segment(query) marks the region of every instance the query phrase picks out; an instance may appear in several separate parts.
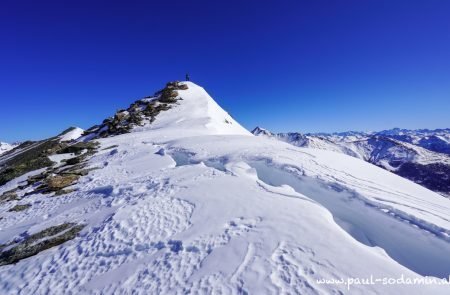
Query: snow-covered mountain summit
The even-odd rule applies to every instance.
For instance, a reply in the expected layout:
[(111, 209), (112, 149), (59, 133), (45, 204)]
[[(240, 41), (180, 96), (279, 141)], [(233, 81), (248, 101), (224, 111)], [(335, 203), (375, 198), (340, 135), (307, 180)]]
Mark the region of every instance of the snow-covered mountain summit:
[[(0, 176), (9, 176), (9, 180), (0, 186), (0, 293), (5, 294), (129, 294), (363, 294), (448, 294), (448, 286), (440, 284), (383, 284), (383, 280), (394, 279), (422, 280), (424, 276), (447, 277), (450, 272), (450, 201), (421, 186), (359, 159), (331, 151), (298, 147), (264, 137), (252, 136), (227, 114), (201, 87), (189, 82), (172, 82), (154, 95), (136, 101), (87, 131), (75, 142), (63, 142), (53, 139), (24, 146), (14, 158), (0, 157)], [(371, 280), (381, 280), (372, 284), (349, 284), (350, 280)]]
[(107, 119), (100, 125), (95, 126), (87, 130), (87, 136), (83, 139), (89, 139), (114, 135), (130, 132), (138, 132), (153, 131), (153, 133), (162, 132), (161, 136), (167, 138), (172, 136), (176, 138), (187, 136), (205, 135), (212, 134), (219, 135), (224, 134), (247, 135), (252, 135), (237, 122), (215, 102), (203, 88), (191, 82), (169, 82), (166, 87), (152, 95), (133, 102), (126, 110), (120, 110), (112, 117)]
[(274, 136), (274, 134), (268, 130), (260, 127), (259, 126), (255, 128), (254, 128), (251, 133), (254, 135), (258, 136), (263, 135), (270, 136)]
[(228, 134), (243, 135), (252, 135), (217, 104), (203, 88), (191, 82), (180, 82), (188, 87), (186, 90), (178, 90), (180, 102), (169, 112), (164, 112), (159, 115), (153, 124), (148, 125), (148, 127), (140, 128), (137, 130), (156, 130), (164, 128), (163, 132), (167, 135), (172, 129), (177, 134), (173, 135), (177, 137), (185, 136), (213, 134), (218, 135)]

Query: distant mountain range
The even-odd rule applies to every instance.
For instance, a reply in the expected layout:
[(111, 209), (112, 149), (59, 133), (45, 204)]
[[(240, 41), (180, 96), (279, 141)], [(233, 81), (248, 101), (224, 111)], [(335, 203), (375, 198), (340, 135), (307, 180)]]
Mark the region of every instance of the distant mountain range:
[(412, 130), (395, 128), (378, 132), (359, 132), (353, 131), (337, 133), (308, 133), (304, 134), (296, 132), (282, 133), (275, 133), (263, 128), (257, 127), (251, 132), (258, 136), (264, 136), (287, 142), (296, 146), (328, 150), (343, 153), (366, 161), (411, 180), (445, 196), (450, 197), (450, 129), (442, 129), (430, 130), (426, 129)]

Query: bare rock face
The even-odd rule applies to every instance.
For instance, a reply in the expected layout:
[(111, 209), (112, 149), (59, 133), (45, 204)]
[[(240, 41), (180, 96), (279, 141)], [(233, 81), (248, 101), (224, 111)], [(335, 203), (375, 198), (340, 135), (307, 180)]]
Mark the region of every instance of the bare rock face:
[(167, 83), (165, 88), (155, 94), (160, 96), (159, 97), (158, 101), (162, 103), (175, 103), (179, 94), (177, 90), (185, 90), (189, 87), (185, 84), (181, 84), (177, 81), (173, 81), (175, 82), (169, 82)]
[(53, 191), (57, 191), (62, 189), (68, 186), (73, 184), (78, 180), (79, 176), (80, 175), (71, 174), (67, 174), (69, 175), (58, 175), (47, 178), (46, 183), (49, 190)]
[(128, 116), (129, 118), (129, 115), (127, 111), (120, 111), (115, 114), (115, 118), (114, 119), (118, 121), (121, 121), (127, 118)]

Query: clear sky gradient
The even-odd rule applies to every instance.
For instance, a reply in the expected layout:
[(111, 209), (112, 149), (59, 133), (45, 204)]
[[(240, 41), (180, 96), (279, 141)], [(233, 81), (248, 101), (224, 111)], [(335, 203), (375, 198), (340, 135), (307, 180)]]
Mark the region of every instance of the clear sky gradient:
[(264, 1), (175, 1), (30, 1), (4, 0), (0, 9), (0, 141), (11, 141), (49, 137), (72, 125), (88, 128), (139, 98), (153, 93), (170, 80), (182, 80), (188, 71), (192, 80), (206, 88), (216, 101), (249, 130), (258, 125), (276, 131), (327, 132), (351, 130), (378, 130), (396, 127), (416, 129), (450, 127), (450, 0), (422, 0), (324, 1), (320, 0)]

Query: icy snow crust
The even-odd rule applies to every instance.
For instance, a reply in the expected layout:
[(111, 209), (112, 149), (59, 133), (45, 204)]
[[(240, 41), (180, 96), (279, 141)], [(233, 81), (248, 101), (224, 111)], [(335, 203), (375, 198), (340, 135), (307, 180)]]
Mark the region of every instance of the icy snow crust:
[[(178, 91), (183, 99), (178, 106), (159, 115), (152, 125), (136, 128), (135, 132), (99, 140), (103, 148), (116, 147), (99, 151), (90, 161), (90, 167), (100, 167), (81, 179), (75, 192), (57, 197), (47, 197), (40, 194), (28, 196), (27, 201), (33, 204), (33, 209), (26, 212), (5, 212), (15, 204), (0, 205), (1, 244), (26, 231), (31, 234), (53, 225), (69, 222), (88, 224), (78, 238), (12, 265), (0, 267), (0, 294), (7, 294), (86, 294), (137, 293), (142, 294), (323, 294), (449, 294), (449, 286), (427, 285), (352, 285), (349, 292), (346, 285), (326, 285), (317, 283), (318, 279), (377, 278), (419, 278), (423, 275), (446, 277), (450, 270), (450, 201), (420, 186), (361, 160), (333, 152), (295, 147), (282, 142), (252, 136), (216, 104), (202, 88), (189, 82), (189, 90)], [(6, 185), (10, 187), (21, 181), (14, 180)]]

